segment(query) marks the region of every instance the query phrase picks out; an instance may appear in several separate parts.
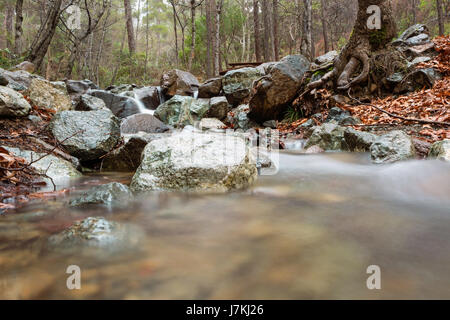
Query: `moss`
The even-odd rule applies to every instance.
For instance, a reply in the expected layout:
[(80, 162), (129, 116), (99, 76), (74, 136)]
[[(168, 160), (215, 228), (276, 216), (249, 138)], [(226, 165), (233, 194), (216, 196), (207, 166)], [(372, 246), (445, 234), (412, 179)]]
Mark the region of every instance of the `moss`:
[(369, 33), (369, 41), (373, 49), (374, 48), (379, 48), (386, 44), (388, 42), (389, 42), (386, 25), (385, 27), (384, 25), (381, 29), (377, 30), (371, 30)]

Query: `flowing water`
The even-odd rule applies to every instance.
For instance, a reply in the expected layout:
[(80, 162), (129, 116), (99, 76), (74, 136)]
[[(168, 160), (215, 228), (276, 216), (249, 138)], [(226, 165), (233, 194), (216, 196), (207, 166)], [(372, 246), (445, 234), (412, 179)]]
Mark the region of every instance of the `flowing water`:
[[(219, 195), (200, 195), (169, 193), (154, 193), (137, 200), (134, 205), (122, 209), (98, 208), (79, 210), (67, 208), (68, 198), (30, 205), (18, 212), (0, 216), (0, 298), (49, 298), (236, 299), (323, 299), (450, 298), (450, 165), (439, 161), (413, 161), (381, 166), (371, 165), (366, 154), (331, 153), (320, 155), (300, 155), (283, 153), (280, 157), (280, 171), (274, 176), (262, 176), (250, 190)], [(45, 245), (49, 236), (88, 216), (103, 216), (110, 220), (130, 224), (140, 229), (144, 236), (135, 247), (120, 251), (97, 250), (77, 253), (51, 250)], [(113, 181), (128, 182), (131, 176), (120, 174), (90, 176), (76, 183), (74, 195), (93, 185)], [(375, 264), (381, 268), (381, 290), (367, 290), (367, 267)], [(81, 290), (67, 290), (68, 265), (78, 265), (81, 269)]]

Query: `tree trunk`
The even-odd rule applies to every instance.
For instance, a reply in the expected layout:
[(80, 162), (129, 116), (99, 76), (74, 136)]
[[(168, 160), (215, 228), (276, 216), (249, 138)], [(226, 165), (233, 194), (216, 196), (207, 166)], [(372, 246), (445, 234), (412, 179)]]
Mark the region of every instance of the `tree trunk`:
[[(334, 69), (323, 77), (321, 80), (310, 83), (307, 87), (310, 89), (322, 86), (331, 79), (337, 80), (337, 85), (338, 89), (345, 90), (356, 84), (367, 81), (370, 70), (370, 57), (372, 52), (385, 48), (392, 40), (396, 35), (396, 24), (392, 12), (391, 0), (358, 0), (358, 11), (357, 18), (350, 39), (339, 55), (334, 64)], [(367, 8), (372, 5), (377, 5), (381, 11), (381, 29), (368, 29), (368, 19), (373, 15), (367, 13)], [(357, 69), (360, 64), (362, 64), (362, 72), (351, 80), (351, 76)]]
[(128, 43), (130, 55), (134, 55), (136, 51), (136, 44), (135, 40), (133, 23), (132, 16), (132, 10), (130, 0), (124, 0), (125, 13), (126, 23), (126, 27), (128, 35)]
[[(145, 58), (145, 62), (144, 71), (145, 79), (147, 79), (148, 71), (148, 66), (149, 46), (149, 1), (147, 0), (146, 7), (147, 5), (146, 24), (146, 43)], [(176, 51), (176, 59), (178, 65), (178, 57), (177, 38), (176, 25), (176, 21), (173, 22), (175, 22), (174, 26), (175, 30)]]
[(321, 18), (323, 34), (324, 42), (324, 48), (326, 54), (330, 49), (329, 46), (328, 30), (327, 28), (326, 13), (326, 0), (321, 0)]
[(416, 1), (418, 0), (409, 0), (411, 1), (412, 11), (413, 20), (412, 23), (413, 25), (417, 23), (417, 8)]
[[(176, 53), (175, 55), (176, 63), (177, 67), (179, 64), (178, 53), (179, 55), (178, 41), (177, 22), (177, 14), (175, 4), (173, 0), (169, 2), (171, 3), (173, 14), (173, 22), (174, 32), (175, 44), (175, 48)], [(147, 30), (148, 28), (148, 16), (147, 18)], [(148, 41), (148, 29), (147, 31), (147, 43)], [(147, 1), (147, 8), (148, 6), (148, 0)]]
[(141, 13), (141, 0), (139, 0), (138, 3), (137, 21), (136, 29), (135, 40), (136, 44), (140, 43), (139, 42), (139, 35), (140, 23), (141, 17), (140, 19)]
[(270, 61), (270, 55), (271, 51), (270, 44), (270, 23), (269, 0), (262, 0), (262, 11), (263, 15), (264, 33), (264, 38), (263, 42), (264, 46), (264, 61)]
[(12, 5), (13, 4), (6, 4), (5, 17), (5, 24), (6, 38), (7, 48), (11, 51), (9, 52), (13, 52), (13, 25), (14, 9)]
[(45, 24), (42, 28), (42, 32), (39, 37), (32, 46), (29, 51), (30, 52), (27, 58), (27, 60), (31, 62), (36, 66), (36, 70), (39, 70), (50, 45), (58, 24), (61, 12), (61, 8), (62, 0), (55, 0), (52, 6), (48, 10)]
[(439, 35), (443, 36), (445, 33), (444, 21), (443, 16), (442, 1), (440, 0), (436, 0), (436, 8), (438, 15), (439, 34)]
[(279, 61), (279, 43), (278, 26), (279, 22), (278, 9), (278, 0), (273, 0), (273, 17), (272, 21), (273, 27), (273, 39), (274, 57), (275, 61)]
[(259, 15), (259, 0), (253, 0), (253, 4), (254, 24), (254, 38), (255, 52), (256, 62), (260, 62), (262, 61), (261, 56), (261, 37)]
[(215, 71), (214, 69), (215, 76), (218, 76), (220, 72), (220, 36), (221, 15), (223, 4), (223, 0), (219, 0), (216, 2), (215, 19), (216, 24), (215, 31), (214, 52), (214, 65)]
[(213, 31), (212, 24), (213, 26), (212, 19), (212, 0), (206, 0), (206, 27), (207, 39), (206, 62), (206, 70), (207, 78), (211, 78), (213, 74), (212, 52), (213, 50), (212, 45)]
[(22, 27), (23, 19), (23, 0), (16, 0), (16, 12), (15, 33), (15, 38), (14, 53), (17, 55), (21, 55), (22, 51), (22, 39), (23, 31)]
[(190, 0), (191, 21), (191, 47), (189, 60), (188, 67), (189, 71), (192, 71), (192, 67), (193, 61), (195, 57), (196, 34), (196, 27), (195, 23), (196, 13), (196, 1), (194, 0)]
[(311, 60), (313, 58), (312, 47), (313, 46), (312, 39), (312, 0), (303, 0), (304, 5), (303, 20), (303, 34), (301, 47), (301, 51), (304, 56)]

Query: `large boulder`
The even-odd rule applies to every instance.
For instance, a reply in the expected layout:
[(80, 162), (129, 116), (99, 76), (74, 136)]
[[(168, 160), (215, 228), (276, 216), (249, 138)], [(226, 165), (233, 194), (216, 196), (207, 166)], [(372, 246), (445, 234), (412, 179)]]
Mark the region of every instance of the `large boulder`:
[(216, 118), (220, 120), (221, 120), (225, 119), (227, 115), (230, 110), (230, 106), (226, 97), (214, 97), (210, 99), (210, 107), (207, 113), (207, 116), (211, 118)]
[(219, 96), (222, 90), (222, 78), (211, 78), (213, 79), (209, 79), (202, 84), (201, 85), (200, 84), (198, 97), (201, 98), (210, 98)]
[(120, 121), (113, 114), (110, 110), (105, 109), (94, 111), (65, 111), (57, 113), (53, 118), (50, 125), (53, 134), (57, 141), (64, 146), (68, 153), (78, 158), (83, 161), (95, 160), (111, 151), (119, 141), (120, 137)]
[(26, 92), (26, 94), (34, 105), (51, 110), (55, 112), (67, 110), (71, 110), (73, 108), (71, 99), (68, 93), (64, 83), (52, 83), (44, 79), (35, 78), (31, 82)]
[(28, 115), (31, 110), (31, 107), (27, 100), (19, 93), (7, 87), (0, 86), (0, 117), (6, 116), (7, 117), (19, 117)]
[(116, 116), (120, 118), (125, 118), (134, 114), (140, 113), (139, 107), (134, 99), (126, 96), (122, 95), (115, 94), (107, 91), (101, 90), (89, 90), (88, 94), (103, 100), (107, 108), (109, 108), (114, 114)]
[(251, 111), (249, 116), (259, 122), (263, 122), (267, 120), (277, 119), (284, 110), (284, 107), (295, 98), (302, 83), (304, 74), (309, 70), (310, 64), (307, 58), (301, 55), (291, 55), (284, 58), (279, 62), (270, 67), (267, 76), (263, 77), (254, 85), (255, 91), (252, 96), (249, 103)]
[(97, 85), (96, 85), (90, 80), (85, 79), (87, 80), (66, 80), (66, 84), (67, 90), (70, 95), (81, 95), (92, 89), (93, 90), (98, 89)]
[(170, 130), (168, 126), (167, 126), (162, 122), (154, 116), (150, 114), (136, 114), (126, 118), (122, 121), (121, 128), (121, 132), (124, 134), (132, 134), (140, 132), (153, 133), (161, 133)]
[[(82, 177), (82, 175), (71, 162), (60, 158), (52, 154), (37, 153), (37, 152), (4, 146), (3, 147), (16, 156), (25, 159), (29, 163), (32, 161), (36, 161), (31, 164), (31, 167), (39, 173), (44, 174), (53, 180), (54, 183), (58, 186), (64, 186), (70, 179)], [(48, 181), (44, 176), (42, 180), (46, 181), (47, 185), (51, 187), (51, 181)], [(39, 162), (35, 160), (40, 159)]]
[(331, 151), (346, 150), (347, 146), (344, 137), (345, 128), (335, 124), (331, 123), (326, 123), (322, 125), (315, 128), (311, 136), (305, 145), (305, 149), (314, 146), (318, 146), (322, 149), (326, 151)]
[(250, 107), (249, 106), (244, 104), (237, 107), (230, 111), (227, 115), (227, 123), (229, 123), (232, 128), (235, 129), (247, 130), (251, 128), (256, 127), (259, 125), (249, 118)]
[(404, 131), (396, 130), (388, 133), (384, 135), (378, 137), (377, 139), (372, 145), (370, 149), (371, 155), (373, 162), (378, 163), (390, 163), (410, 159), (415, 157), (416, 155), (414, 144), (410, 136), (403, 132)]
[(32, 62), (26, 61), (24, 61), (14, 67), (13, 68), (12, 70), (15, 71), (22, 70), (27, 72), (32, 73), (35, 71), (36, 67)]
[(240, 137), (226, 134), (196, 133), (183, 132), (167, 138), (156, 140), (148, 144), (144, 150), (142, 163), (132, 180), (131, 187), (132, 192), (142, 192), (154, 190), (213, 191), (223, 192), (234, 189), (242, 189), (251, 185), (257, 179), (257, 169), (244, 140)]
[(36, 78), (43, 79), (38, 76), (23, 70), (12, 71), (8, 71), (0, 68), (0, 78), (3, 83), (8, 83), (2, 85), (7, 85), (11, 88), (18, 91), (22, 91), (27, 89), (30, 85), (32, 80)]
[(70, 206), (80, 206), (91, 205), (126, 206), (128, 201), (132, 200), (132, 194), (127, 186), (117, 182), (107, 184), (93, 187), (78, 197), (74, 199), (70, 202)]
[(251, 90), (253, 86), (254, 81), (265, 75), (260, 69), (247, 67), (230, 71), (223, 76), (222, 83), (224, 93), (228, 100), (231, 105), (236, 106), (241, 104), (244, 100), (250, 96)]
[(394, 93), (398, 93), (411, 92), (425, 88), (433, 88), (435, 81), (442, 79), (442, 75), (439, 72), (432, 68), (425, 68), (423, 69), (417, 69), (409, 73), (394, 89)]
[(194, 125), (196, 121), (200, 121), (206, 114), (210, 107), (210, 103), (209, 99), (195, 99), (191, 97), (176, 95), (157, 108), (154, 114), (155, 116), (166, 124), (175, 127), (182, 127), (186, 125)]
[(135, 98), (143, 103), (146, 108), (150, 110), (156, 110), (159, 105), (161, 104), (160, 97), (160, 88), (155, 86), (151, 86), (147, 87), (144, 87), (132, 90), (134, 91)]
[(449, 161), (450, 161), (450, 139), (445, 139), (447, 140), (438, 141), (433, 144), (429, 153), (429, 157), (432, 158), (436, 158), (440, 160)]
[(106, 105), (102, 99), (86, 94), (83, 94), (79, 99), (79, 101), (75, 108), (75, 110), (80, 111), (93, 111), (97, 110), (106, 109)]
[(161, 79), (160, 84), (163, 94), (170, 97), (177, 95), (186, 96), (193, 96), (194, 92), (198, 91), (200, 85), (196, 77), (189, 72), (183, 71), (177, 69), (173, 69), (162, 75)]

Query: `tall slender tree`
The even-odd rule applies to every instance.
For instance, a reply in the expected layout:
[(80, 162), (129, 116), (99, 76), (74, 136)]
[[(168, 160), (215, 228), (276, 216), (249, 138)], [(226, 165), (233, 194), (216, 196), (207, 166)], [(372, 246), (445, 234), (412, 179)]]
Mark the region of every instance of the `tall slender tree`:
[(272, 8), (273, 12), (273, 17), (272, 21), (273, 29), (273, 44), (274, 58), (277, 62), (279, 59), (279, 40), (278, 27), (279, 23), (278, 6), (279, 5), (278, 0), (273, 0), (273, 4)]
[(303, 34), (302, 39), (301, 50), (302, 54), (311, 59), (313, 58), (313, 52), (312, 48), (313, 44), (312, 39), (312, 0), (303, 0), (304, 5), (303, 18)]
[(22, 26), (23, 22), (23, 0), (16, 0), (16, 8), (15, 6), (16, 15), (15, 28), (14, 53), (19, 56), (22, 52), (22, 40), (23, 30)]
[(215, 76), (218, 76), (220, 72), (220, 48), (221, 44), (220, 37), (221, 27), (220, 29), (221, 23), (221, 17), (224, 1), (222, 0), (215, 0), (215, 31), (214, 50), (214, 72)]
[(259, 0), (253, 0), (253, 5), (254, 25), (254, 35), (255, 57), (257, 62), (258, 62), (262, 61), (261, 54), (261, 32), (259, 16), (260, 9), (259, 4)]
[(327, 1), (328, 0), (321, 0), (321, 16), (322, 30), (324, 42), (324, 47), (325, 53), (329, 51), (330, 50), (328, 32), (328, 28), (326, 16), (326, 12), (327, 8), (326, 9)]
[(126, 23), (126, 27), (128, 35), (128, 44), (130, 55), (134, 55), (136, 51), (136, 43), (134, 33), (133, 20), (132, 13), (132, 9), (130, 0), (124, 0), (125, 13)]
[(270, 42), (271, 44), (270, 31), (270, 13), (269, 0), (262, 0), (262, 12), (263, 16), (264, 32), (264, 38), (263, 42), (264, 48), (264, 59), (266, 62), (271, 60), (271, 49)]
[(436, 0), (436, 8), (438, 15), (439, 34), (439, 35), (443, 35), (445, 34), (445, 30), (443, 14), (442, 4), (442, 0)]

